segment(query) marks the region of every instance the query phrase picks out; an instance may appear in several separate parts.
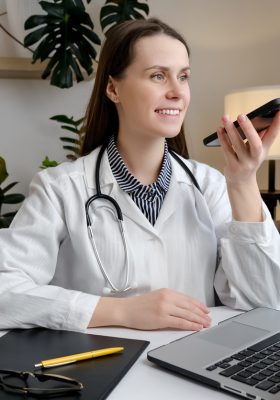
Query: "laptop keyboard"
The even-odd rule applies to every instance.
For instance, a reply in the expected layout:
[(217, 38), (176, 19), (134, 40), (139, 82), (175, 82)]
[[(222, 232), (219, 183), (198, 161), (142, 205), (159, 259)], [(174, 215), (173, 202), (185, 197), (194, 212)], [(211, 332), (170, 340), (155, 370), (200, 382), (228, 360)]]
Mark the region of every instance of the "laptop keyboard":
[(229, 378), (263, 390), (273, 394), (280, 392), (280, 333), (278, 333), (249, 347), (225, 359), (207, 367), (206, 370), (211, 371), (218, 370), (220, 375), (224, 376)]

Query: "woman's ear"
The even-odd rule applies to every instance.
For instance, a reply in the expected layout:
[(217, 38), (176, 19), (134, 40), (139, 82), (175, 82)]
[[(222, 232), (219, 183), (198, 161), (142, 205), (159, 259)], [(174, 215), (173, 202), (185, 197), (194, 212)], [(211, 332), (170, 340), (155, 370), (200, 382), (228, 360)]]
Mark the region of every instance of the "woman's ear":
[(106, 89), (106, 94), (107, 96), (112, 102), (117, 103), (119, 102), (119, 100), (116, 87), (115, 81), (110, 75), (109, 77)]

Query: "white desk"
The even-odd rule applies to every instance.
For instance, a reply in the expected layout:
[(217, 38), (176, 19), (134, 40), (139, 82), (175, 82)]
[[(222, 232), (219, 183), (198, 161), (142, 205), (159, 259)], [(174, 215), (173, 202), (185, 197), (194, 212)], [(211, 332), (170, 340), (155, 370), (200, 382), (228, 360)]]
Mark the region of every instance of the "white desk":
[[(127, 373), (110, 395), (108, 400), (181, 400), (181, 399), (188, 400), (216, 400), (237, 399), (233, 395), (227, 394), (203, 385), (182, 376), (161, 368), (153, 364), (147, 360), (146, 355), (149, 350), (160, 346), (178, 338), (185, 336), (188, 332), (171, 330), (159, 331), (141, 331), (122, 328), (94, 328), (88, 330), (88, 333), (149, 340), (150, 344), (133, 366)], [(223, 320), (233, 316), (239, 313), (226, 307), (211, 308), (212, 326)], [(0, 337), (6, 332), (0, 330)]]
[[(217, 400), (236, 399), (236, 396), (221, 392), (206, 386), (203, 386), (196, 382), (161, 368), (153, 364), (147, 360), (146, 355), (149, 350), (160, 346), (178, 338), (185, 336), (187, 333), (183, 331), (174, 331), (170, 330), (162, 331), (143, 331), (115, 328), (97, 328), (88, 330), (91, 333), (148, 340), (150, 344), (145, 350), (140, 357), (113, 391), (109, 397), (108, 400), (176, 400)], [(225, 307), (211, 308), (212, 326), (223, 320), (240, 313), (240, 311), (235, 311)]]

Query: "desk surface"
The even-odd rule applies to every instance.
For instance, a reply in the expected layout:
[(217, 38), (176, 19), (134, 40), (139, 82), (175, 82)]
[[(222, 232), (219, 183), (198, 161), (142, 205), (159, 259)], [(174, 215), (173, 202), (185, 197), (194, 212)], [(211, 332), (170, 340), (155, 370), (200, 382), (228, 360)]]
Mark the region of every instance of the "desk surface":
[[(201, 385), (196, 382), (161, 368), (148, 361), (146, 357), (147, 351), (177, 339), (186, 335), (188, 332), (171, 330), (161, 331), (140, 331), (122, 328), (94, 328), (88, 330), (88, 333), (140, 339), (149, 340), (150, 344), (133, 366), (109, 396), (107, 400), (131, 400), (151, 400), (157, 399), (166, 400), (174, 399), (178, 400), (182, 399), (195, 400), (217, 400), (236, 399), (235, 396)], [(212, 326), (223, 320), (238, 314), (241, 311), (235, 311), (225, 307), (211, 308)], [(0, 331), (0, 337), (6, 332)]]

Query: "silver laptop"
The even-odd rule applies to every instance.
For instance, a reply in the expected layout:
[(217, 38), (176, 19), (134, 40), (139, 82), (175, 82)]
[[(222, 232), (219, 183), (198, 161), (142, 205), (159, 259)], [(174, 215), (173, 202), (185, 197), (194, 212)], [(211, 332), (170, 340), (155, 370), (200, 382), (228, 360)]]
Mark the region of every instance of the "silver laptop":
[(280, 399), (280, 311), (267, 308), (257, 308), (222, 322), (217, 326), (189, 335), (148, 352), (147, 358), (152, 362), (205, 384), (251, 399), (264, 400)]

